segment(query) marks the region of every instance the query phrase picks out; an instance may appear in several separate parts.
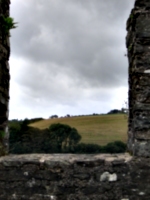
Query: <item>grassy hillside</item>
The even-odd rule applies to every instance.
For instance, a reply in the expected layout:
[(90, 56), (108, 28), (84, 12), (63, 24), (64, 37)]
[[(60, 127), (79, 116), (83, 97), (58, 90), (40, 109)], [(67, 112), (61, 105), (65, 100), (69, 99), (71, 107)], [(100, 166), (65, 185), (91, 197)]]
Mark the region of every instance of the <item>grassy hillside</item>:
[(81, 136), (82, 136), (82, 141), (80, 142), (89, 143), (94, 143), (102, 145), (104, 145), (110, 142), (118, 140), (125, 142), (127, 141), (127, 119), (126, 119), (124, 114), (115, 114), (111, 115), (107, 115), (91, 116), (73, 117), (67, 118), (49, 119), (30, 124), (30, 126), (42, 129), (48, 128), (51, 124), (56, 123), (61, 123), (70, 125), (71, 127), (75, 127), (78, 131)]

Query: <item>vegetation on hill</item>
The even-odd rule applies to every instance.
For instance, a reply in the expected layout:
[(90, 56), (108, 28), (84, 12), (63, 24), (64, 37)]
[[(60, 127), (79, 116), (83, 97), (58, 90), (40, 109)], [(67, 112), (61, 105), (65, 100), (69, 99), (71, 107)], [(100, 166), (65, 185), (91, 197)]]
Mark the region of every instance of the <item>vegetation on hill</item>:
[(105, 145), (111, 142), (118, 140), (126, 143), (127, 139), (127, 117), (125, 117), (125, 114), (108, 114), (104, 115), (98, 115), (84, 116), (68, 117), (51, 119), (43, 120), (40, 121), (35, 123), (31, 123), (30, 126), (33, 127), (41, 129), (41, 130), (47, 128), (52, 124), (55, 123), (59, 123), (66, 124), (72, 127), (75, 127), (79, 133), (82, 137), (81, 142), (86, 143), (90, 143), (94, 144)]
[[(16, 154), (25, 153), (118, 153), (125, 152), (126, 148), (126, 144), (122, 141), (118, 140), (118, 138), (114, 137), (115, 133), (113, 127), (117, 126), (117, 123), (121, 124), (121, 121), (125, 121), (122, 115), (117, 115), (118, 117), (115, 119), (116, 116), (113, 119), (111, 115), (106, 115), (102, 116), (91, 116), (78, 117), (74, 118), (70, 117), (69, 120), (66, 117), (66, 122), (74, 123), (80, 127), (85, 128), (82, 130), (88, 130), (87, 128), (95, 127), (100, 123), (99, 120), (101, 121), (101, 127), (103, 127), (103, 132), (105, 130), (105, 134), (103, 134), (103, 138), (109, 138), (108, 142), (104, 145), (102, 140), (101, 144), (97, 143), (98, 138), (100, 142), (102, 129), (98, 130), (101, 134), (92, 134), (93, 140), (91, 141), (89, 135), (86, 136), (86, 132), (81, 135), (78, 130), (75, 126), (71, 126), (66, 123), (65, 124), (54, 122), (57, 119), (51, 119), (53, 122), (47, 128), (43, 129), (36, 128), (28, 125), (30, 120), (25, 119), (24, 121), (12, 120), (10, 123), (10, 153), (18, 153)], [(111, 126), (111, 134), (107, 129), (107, 128)], [(40, 121), (34, 124), (45, 122), (45, 120)], [(85, 138), (87, 139), (86, 142), (84, 142)], [(85, 122), (88, 121), (87, 125)], [(93, 117), (96, 119), (94, 121)], [(78, 122), (80, 118), (80, 123)], [(93, 128), (93, 133), (95, 130)], [(95, 126), (92, 125), (95, 123)], [(81, 138), (84, 137), (84, 140)], [(105, 124), (105, 129), (104, 128)]]
[(62, 152), (73, 151), (74, 151), (75, 147), (81, 139), (81, 137), (76, 129), (69, 126), (65, 124), (62, 124), (59, 123), (55, 124), (51, 124), (51, 125), (48, 130), (49, 132), (49, 138), (54, 145), (54, 142), (57, 146), (58, 151)]

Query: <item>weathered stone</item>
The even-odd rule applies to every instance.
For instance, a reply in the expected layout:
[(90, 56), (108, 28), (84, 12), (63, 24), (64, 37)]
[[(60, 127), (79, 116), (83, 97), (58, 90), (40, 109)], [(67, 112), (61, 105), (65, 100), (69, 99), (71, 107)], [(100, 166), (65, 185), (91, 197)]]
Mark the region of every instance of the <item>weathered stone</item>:
[(141, 34), (143, 38), (144, 37), (149, 38), (150, 36), (150, 20), (149, 16), (146, 16), (144, 12), (140, 14), (139, 17), (136, 18), (136, 29), (135, 31), (136, 33), (140, 38)]
[(141, 140), (150, 140), (150, 130), (148, 129), (146, 129), (141, 131), (139, 130), (135, 131), (135, 138)]
[[(5, 156), (0, 158), (0, 199), (5, 200), (78, 200), (136, 200), (149, 200), (150, 196), (150, 141), (150, 58), (149, 60), (150, 52), (150, 24), (146, 24), (150, 22), (150, 4), (149, 0), (136, 0), (135, 6), (127, 23), (127, 28), (128, 32), (126, 44), (128, 49), (129, 67), (129, 111), (130, 109), (129, 116), (128, 146), (132, 154), (139, 157), (132, 157), (128, 154), (98, 154), (94, 155), (52, 154), (42, 154), (16, 155)], [(0, 118), (0, 120), (7, 116), (5, 113), (8, 103), (6, 99), (2, 100), (5, 96), (8, 100), (8, 90), (0, 86), (0, 105), (2, 104), (7, 105), (5, 107), (1, 106), (1, 110), (4, 109), (3, 115)], [(3, 5), (7, 14), (9, 14), (9, 1), (0, 1)], [(7, 133), (7, 128), (2, 124), (0, 127), (5, 128)], [(9, 41), (5, 40), (4, 44), (6, 45)], [(0, 30), (0, 39), (1, 37), (1, 28)], [(4, 56), (6, 52), (2, 51)], [(0, 5), (0, 13), (2, 9)], [(8, 85), (7, 81), (4, 85)], [(2, 66), (0, 62), (0, 67)]]
[(9, 8), (10, 0), (1, 0), (0, 3), (0, 131), (7, 134), (3, 135), (5, 136), (0, 136), (1, 138), (0, 147), (1, 145), (0, 152), (0, 156), (5, 155), (8, 153), (9, 144), (8, 143), (9, 136), (8, 131), (6, 133), (5, 130), (9, 130), (5, 127), (8, 127), (8, 110), (9, 92), (9, 83), (10, 77), (8, 64), (10, 53), (10, 47), (9, 38), (9, 34), (6, 34), (5, 30), (5, 26), (3, 24), (3, 17), (9, 17)]
[(136, 155), (142, 157), (149, 157), (150, 153), (150, 140), (146, 140), (142, 139), (144, 140), (137, 140), (139, 139), (135, 140), (134, 146), (133, 155)]
[(90, 175), (87, 173), (77, 173), (79, 174), (74, 174), (73, 177), (76, 178), (80, 179), (81, 180), (87, 180), (88, 179), (89, 181)]
[(150, 131), (150, 8), (149, 10), (150, 5), (149, 1), (145, 0), (136, 0), (134, 9), (132, 9), (131, 13), (127, 22), (127, 31), (128, 31), (126, 39), (126, 44), (128, 52), (129, 68), (129, 109), (128, 132), (128, 147), (129, 151), (135, 155), (150, 156), (149, 146), (150, 134), (149, 129)]
[(100, 180), (101, 182), (108, 181), (110, 182), (117, 181), (117, 174), (115, 173), (112, 174), (108, 172), (104, 172), (100, 177)]
[(135, 7), (140, 7), (140, 8), (145, 10), (149, 8), (150, 8), (150, 4), (149, 0), (146, 0), (142, 1), (136, 0), (135, 3)]
[(149, 121), (150, 123), (150, 118), (146, 117), (145, 118), (143, 117), (135, 117), (133, 120), (133, 126), (134, 130), (142, 130), (140, 131), (145, 130), (150, 130), (150, 125)]
[[(148, 200), (150, 195), (150, 178), (149, 180), (150, 172), (150, 158), (136, 157), (132, 157), (127, 153), (125, 154), (108, 154), (84, 155), (68, 154), (70, 155), (62, 154), (45, 154), (15, 155), (6, 156), (0, 158), (0, 199), (5, 200), (44, 200), (74, 200), (79, 199), (95, 200), (99, 199), (106, 200), (120, 200), (124, 199), (135, 200), (133, 199), (142, 200)], [(50, 164), (41, 170), (41, 160), (47, 161)], [(87, 165), (87, 161), (91, 161), (90, 166), (83, 167), (84, 161)], [(99, 164), (99, 166), (96, 164), (100, 158), (105, 162)], [(74, 167), (77, 160), (83, 163)], [(22, 164), (15, 167), (14, 164), (18, 162)], [(63, 163), (70, 163), (64, 168)], [(64, 170), (59, 170), (54, 163), (58, 166)], [(55, 173), (56, 177), (53, 176)], [(139, 145), (141, 145), (140, 141)]]

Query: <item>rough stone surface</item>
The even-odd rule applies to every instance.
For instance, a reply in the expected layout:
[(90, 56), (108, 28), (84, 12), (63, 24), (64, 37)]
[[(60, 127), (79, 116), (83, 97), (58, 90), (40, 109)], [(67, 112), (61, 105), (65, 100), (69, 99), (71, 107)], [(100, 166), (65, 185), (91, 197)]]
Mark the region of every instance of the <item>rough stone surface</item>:
[[(9, 8), (10, 0), (0, 0), (0, 156), (6, 154), (8, 151), (9, 142), (8, 141), (9, 137), (8, 124), (8, 113), (9, 93), (9, 82), (10, 78), (9, 69), (9, 65), (8, 60), (9, 62), (10, 51), (9, 34), (7, 34), (5, 33), (4, 22), (3, 18), (5, 18), (9, 17)], [(3, 133), (5, 133), (4, 136), (3, 135), (2, 137)]]
[(13, 155), (2, 157), (0, 159), (0, 199), (5, 200), (57, 200), (99, 200), (97, 199), (106, 200), (149, 200), (150, 196), (150, 159), (146, 158), (132, 157), (128, 154), (96, 154), (92, 155), (62, 154), (30, 154), (28, 155)]
[[(0, 200), (100, 200), (150, 200), (150, 126), (149, 122), (150, 118), (150, 47), (150, 4), (149, 0), (136, 0), (135, 7), (132, 11), (127, 24), (128, 33), (126, 42), (127, 42), (129, 65), (129, 115), (129, 129), (128, 133), (129, 137), (128, 144), (129, 150), (138, 157), (132, 157), (128, 154), (115, 154), (111, 155), (107, 154), (79, 155), (75, 154), (39, 154), (17, 155), (12, 155), (0, 157)], [(0, 110), (2, 109), (4, 116), (7, 109), (9, 82), (1, 82), (3, 75), (9, 80), (8, 74), (9, 74), (8, 60), (4, 65), (3, 58), (9, 59), (9, 51), (8, 40), (2, 41), (2, 32), (0, 28)], [(9, 15), (9, 1), (5, 0), (1, 0), (2, 7), (0, 7), (0, 13), (4, 8), (6, 16)], [(3, 116), (0, 116), (0, 120), (3, 120)], [(4, 83), (7, 87), (4, 89)], [(0, 129), (2, 127), (0, 123)]]
[(127, 22), (127, 29), (128, 33), (126, 39), (126, 44), (128, 52), (129, 68), (129, 111), (128, 134), (128, 148), (133, 155), (139, 156), (150, 157), (150, 4), (149, 0), (136, 0), (135, 3), (134, 9), (132, 9), (131, 13)]

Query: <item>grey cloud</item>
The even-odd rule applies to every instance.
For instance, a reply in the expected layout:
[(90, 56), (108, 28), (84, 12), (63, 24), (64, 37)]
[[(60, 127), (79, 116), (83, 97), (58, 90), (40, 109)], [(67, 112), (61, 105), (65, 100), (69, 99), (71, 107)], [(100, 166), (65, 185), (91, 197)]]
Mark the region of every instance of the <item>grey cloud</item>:
[(49, 0), (45, 1), (41, 0), (25, 0), (27, 1), (13, 0), (11, 8), (11, 14), (18, 23), (18, 28), (12, 31), (12, 36), (11, 40), (12, 48), (11, 56), (20, 59), (24, 60), (24, 65), (21, 71), (14, 77), (14, 81), (19, 84), (21, 89), (26, 96), (22, 95), (22, 103), (26, 98), (27, 105), (31, 99), (38, 104), (38, 99), (51, 103), (56, 103), (63, 105), (75, 105), (79, 103), (84, 99), (89, 98), (95, 98), (95, 100), (104, 101), (99, 95), (111, 99), (112, 89), (127, 86), (127, 59), (124, 55), (125, 51), (125, 34), (126, 36), (125, 25), (126, 21), (134, 2), (130, 0), (109, 0), (105, 1), (99, 0), (88, 0), (84, 1), (78, 0)]

